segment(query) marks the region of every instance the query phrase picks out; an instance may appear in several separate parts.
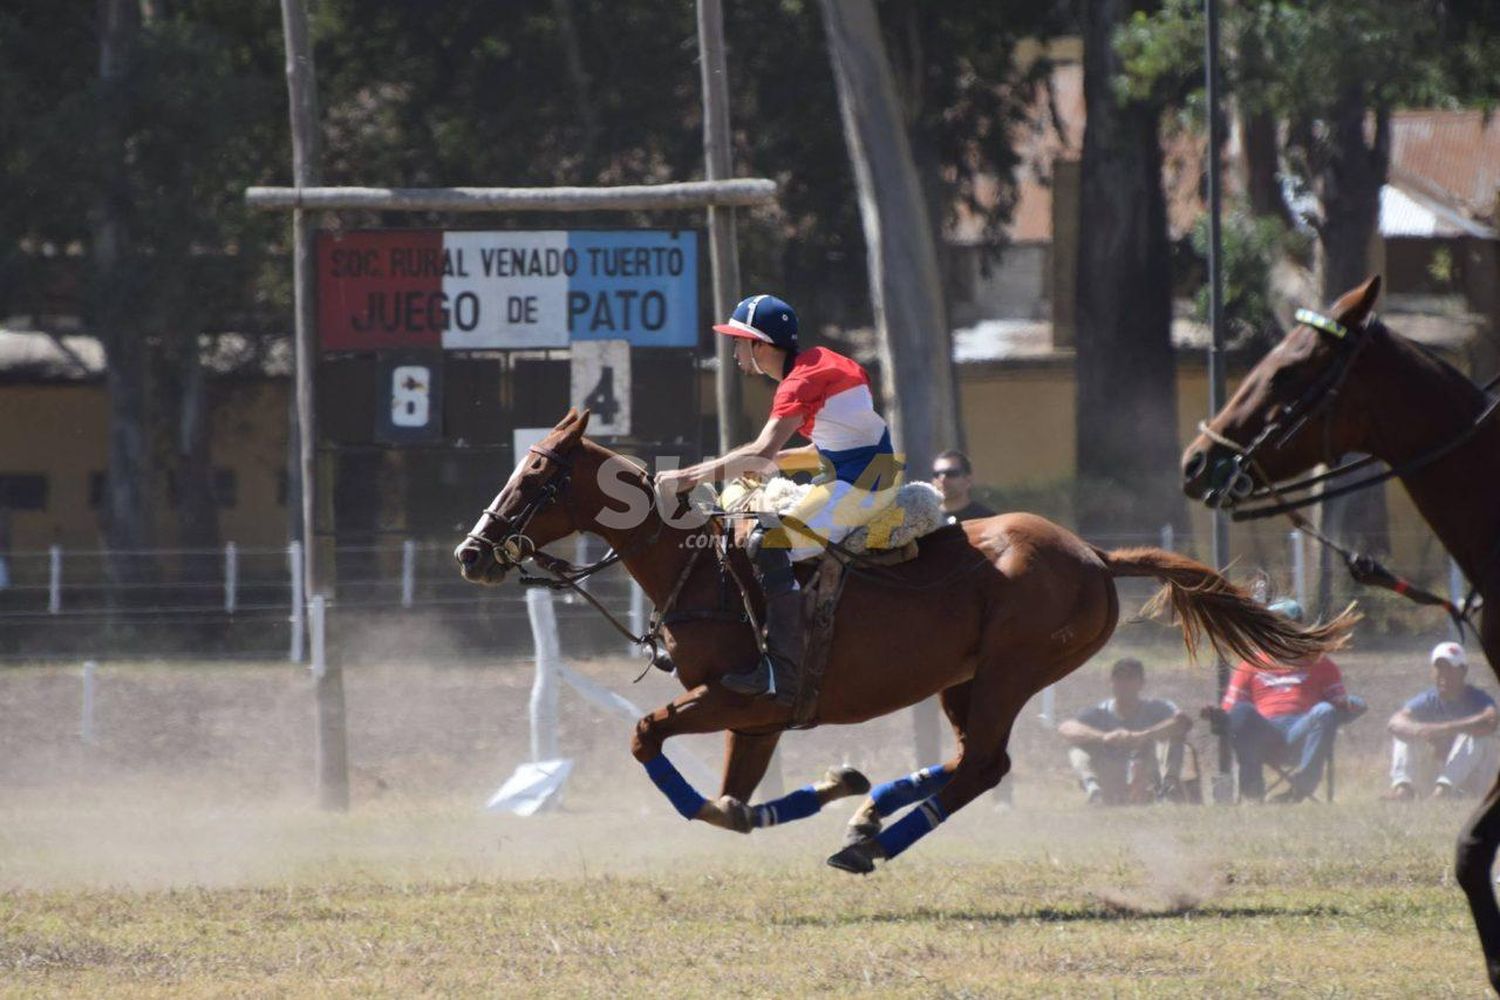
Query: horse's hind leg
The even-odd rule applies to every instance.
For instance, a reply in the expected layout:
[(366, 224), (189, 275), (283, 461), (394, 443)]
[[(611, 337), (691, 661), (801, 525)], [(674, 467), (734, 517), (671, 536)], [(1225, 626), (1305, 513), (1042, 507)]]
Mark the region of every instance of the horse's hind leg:
[(905, 807), (926, 800), (946, 785), (954, 773), (964, 746), (963, 724), (968, 714), (972, 681), (967, 681), (944, 690), (939, 697), (943, 710), (954, 730), (960, 753), (944, 763), (931, 765), (876, 787), (850, 820), (846, 832), (846, 846), (872, 840), (881, 830), (883, 820)]
[[(752, 828), (770, 827), (814, 815), (826, 804), (841, 797), (869, 792), (869, 782), (861, 773), (851, 767), (832, 767), (821, 780), (798, 789), (777, 799), (749, 807), (749, 821)], [(764, 774), (782, 732), (778, 731), (750, 733), (732, 731), (726, 734), (726, 759), (722, 794), (734, 804), (747, 800)]]
[(827, 860), (831, 866), (862, 875), (873, 871), (875, 858), (893, 859), (977, 796), (994, 787), (1011, 768), (1006, 748), (1014, 721), (1029, 693), (1017, 686), (1015, 678), (1021, 675), (1000, 673), (998, 667), (991, 667), (988, 674), (971, 682), (972, 690), (967, 693), (967, 714), (959, 731), (959, 755), (950, 780), (939, 790), (871, 840), (850, 845)]

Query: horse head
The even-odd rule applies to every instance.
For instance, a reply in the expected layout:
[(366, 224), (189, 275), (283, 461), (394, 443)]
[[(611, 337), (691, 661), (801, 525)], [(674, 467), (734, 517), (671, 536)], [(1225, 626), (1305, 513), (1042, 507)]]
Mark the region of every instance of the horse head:
[(503, 486), (453, 553), (464, 578), (471, 582), (496, 585), (537, 550), (580, 529), (575, 482), (587, 482), (593, 479), (585, 465), (590, 457), (583, 436), (589, 422), (589, 411), (570, 410), (543, 440), (518, 457), (518, 463)]
[(616, 547), (653, 516), (655, 494), (650, 480), (637, 464), (585, 437), (590, 411), (571, 409), (544, 439), (518, 458), (517, 467), (454, 553), (463, 577), (472, 583), (502, 584), (507, 574), (547, 545), (576, 532), (596, 533)]
[(1369, 401), (1358, 397), (1366, 391), (1352, 375), (1377, 331), (1366, 325), (1381, 286), (1378, 275), (1342, 296), (1326, 315), (1299, 310), (1297, 324), (1247, 375), (1227, 404), (1201, 430), (1182, 456), (1183, 492), (1214, 507), (1228, 508), (1253, 494), (1353, 450), (1362, 450)]

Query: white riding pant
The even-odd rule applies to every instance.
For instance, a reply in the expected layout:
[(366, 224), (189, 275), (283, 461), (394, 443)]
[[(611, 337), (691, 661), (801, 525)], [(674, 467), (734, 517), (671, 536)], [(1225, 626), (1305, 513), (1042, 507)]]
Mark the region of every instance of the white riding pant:
[[(857, 528), (867, 525), (895, 504), (897, 486), (870, 492), (842, 479), (814, 485), (803, 500), (780, 516), (793, 562), (813, 558), (821, 554), (829, 542), (841, 542)], [(881, 539), (872, 538), (875, 547), (880, 547)]]
[[(1500, 741), (1493, 736), (1477, 736), (1462, 734), (1454, 738), (1446, 756), (1440, 761), (1433, 755), (1432, 766), (1437, 772), (1436, 783), (1477, 795), (1483, 794), (1494, 779), (1500, 764)], [(1391, 776), (1391, 785), (1416, 784), (1412, 772), (1417, 752), (1427, 746), (1425, 740), (1408, 741), (1393, 737)]]

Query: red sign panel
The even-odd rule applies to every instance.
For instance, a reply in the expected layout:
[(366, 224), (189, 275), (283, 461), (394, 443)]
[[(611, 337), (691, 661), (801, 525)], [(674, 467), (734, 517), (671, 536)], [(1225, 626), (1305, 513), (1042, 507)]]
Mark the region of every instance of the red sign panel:
[(407, 348), (441, 348), (444, 330), (449, 326), (448, 304), (444, 292), (444, 240), (442, 231), (433, 230), (320, 232), (317, 245), (318, 293), (318, 325), (323, 351), (368, 351)]

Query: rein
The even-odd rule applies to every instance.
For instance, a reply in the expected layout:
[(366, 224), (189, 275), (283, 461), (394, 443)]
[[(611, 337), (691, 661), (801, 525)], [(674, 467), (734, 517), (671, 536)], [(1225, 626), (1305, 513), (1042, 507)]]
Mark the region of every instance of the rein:
[[(1320, 493), (1288, 499), (1286, 494), (1305, 493), (1322, 484), (1378, 462), (1376, 456), (1367, 456), (1342, 463), (1325, 471), (1276, 487), (1257, 465), (1255, 470), (1266, 485), (1246, 489), (1238, 499), (1274, 501), (1257, 507), (1238, 507), (1230, 510), (1231, 519), (1237, 522), (1274, 517), (1342, 497), (1421, 470), (1469, 442), (1500, 407), (1500, 396), (1496, 397), (1455, 436), (1402, 464)], [(1368, 337), (1355, 330), (1354, 347), (1345, 353), (1331, 378), (1318, 379), (1297, 402), (1284, 408), (1281, 419), (1271, 421), (1249, 446), (1242, 446), (1200, 422), (1197, 429), (1211, 441), (1235, 453), (1237, 470), (1230, 480), (1231, 491), (1246, 467), (1253, 466), (1255, 453), (1276, 435), (1276, 448), (1285, 443), (1321, 409), (1332, 404)], [(1351, 331), (1326, 316), (1301, 308), (1296, 315), (1297, 320), (1343, 340)], [(1500, 384), (1499, 374), (1478, 388), (1485, 394)], [(1282, 432), (1283, 419), (1291, 424)]]
[[(703, 549), (695, 547), (663, 604), (653, 609), (645, 632), (636, 634), (582, 585), (584, 580), (622, 561), (628, 553), (657, 543), (666, 524), (661, 517), (649, 535), (638, 531), (623, 549), (612, 549), (600, 559), (581, 568), (566, 560), (537, 550), (531, 539), (524, 534), (534, 517), (551, 502), (559, 501), (568, 506), (567, 487), (571, 478), (572, 464), (563, 454), (536, 444), (528, 450), (553, 462), (558, 470), (527, 503), (514, 521), (489, 505), (481, 515), (504, 527), (507, 533), (498, 543), (472, 530), (466, 537), (489, 548), (495, 561), (506, 569), (520, 569), (519, 584), (524, 587), (537, 587), (557, 591), (572, 591), (593, 607), (631, 644), (644, 647), (648, 651), (647, 670), (660, 659), (661, 629), (675, 621), (730, 617), (718, 611), (672, 611), (681, 593), (698, 564)], [(528, 560), (542, 568), (551, 578), (527, 574), (523, 564)], [(751, 621), (747, 596), (745, 617), (734, 615), (735, 620)], [(650, 493), (650, 486), (639, 484)]]

